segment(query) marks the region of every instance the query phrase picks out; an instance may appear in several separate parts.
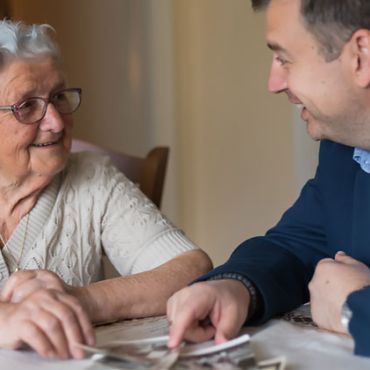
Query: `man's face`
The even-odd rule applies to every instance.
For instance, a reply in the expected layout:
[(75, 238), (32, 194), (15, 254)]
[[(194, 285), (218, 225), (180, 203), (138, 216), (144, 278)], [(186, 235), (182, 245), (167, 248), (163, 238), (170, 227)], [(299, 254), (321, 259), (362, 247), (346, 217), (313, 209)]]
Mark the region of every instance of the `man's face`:
[(304, 26), (304, 22), (300, 13), (300, 0), (272, 0), (266, 11), (266, 34), (268, 46), (273, 52), (273, 59), (269, 79), (269, 91), (276, 93), (285, 92), (290, 102), (296, 105), (301, 111), (301, 117), (306, 122), (309, 135), (316, 140), (327, 139), (354, 146), (370, 147), (370, 134), (365, 138), (364, 123), (360, 116), (364, 113), (363, 103), (364, 103), (363, 91), (357, 87), (353, 80), (353, 70), (347, 46), (345, 44), (340, 57), (328, 63), (321, 52), (320, 45), (313, 35)]

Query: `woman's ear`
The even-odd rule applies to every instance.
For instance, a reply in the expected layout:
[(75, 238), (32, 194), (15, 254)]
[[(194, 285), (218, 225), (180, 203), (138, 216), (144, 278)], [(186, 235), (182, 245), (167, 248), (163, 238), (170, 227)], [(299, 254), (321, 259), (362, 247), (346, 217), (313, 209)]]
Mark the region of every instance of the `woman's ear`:
[(365, 88), (370, 86), (370, 30), (364, 29), (360, 29), (354, 32), (348, 43), (349, 48), (351, 55), (352, 66), (352, 70), (354, 74), (355, 81), (358, 86)]

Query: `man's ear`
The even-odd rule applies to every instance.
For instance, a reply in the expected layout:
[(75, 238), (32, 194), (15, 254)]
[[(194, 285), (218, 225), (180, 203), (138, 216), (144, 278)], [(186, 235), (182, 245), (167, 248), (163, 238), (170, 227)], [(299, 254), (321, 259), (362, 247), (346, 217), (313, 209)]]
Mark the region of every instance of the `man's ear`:
[(351, 53), (352, 68), (357, 85), (365, 88), (370, 86), (370, 30), (364, 29), (360, 29), (353, 33), (348, 45)]

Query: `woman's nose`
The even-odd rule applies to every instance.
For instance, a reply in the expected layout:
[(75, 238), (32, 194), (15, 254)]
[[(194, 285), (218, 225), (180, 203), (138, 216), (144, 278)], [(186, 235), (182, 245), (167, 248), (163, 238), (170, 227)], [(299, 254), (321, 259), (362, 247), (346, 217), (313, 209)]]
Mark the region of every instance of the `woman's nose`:
[(65, 126), (64, 122), (63, 117), (56, 109), (52, 103), (48, 103), (45, 115), (41, 121), (39, 126), (41, 130), (47, 131), (51, 131), (56, 133), (61, 131), (63, 130)]

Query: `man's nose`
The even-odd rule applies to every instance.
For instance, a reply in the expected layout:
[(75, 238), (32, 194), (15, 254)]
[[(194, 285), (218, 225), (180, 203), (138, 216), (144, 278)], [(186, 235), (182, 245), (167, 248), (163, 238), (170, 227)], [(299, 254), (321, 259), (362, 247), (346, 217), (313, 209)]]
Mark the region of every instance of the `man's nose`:
[(268, 83), (268, 90), (273, 93), (279, 93), (284, 91), (288, 89), (287, 75), (287, 71), (276, 61), (273, 61), (270, 70), (269, 78)]
[(40, 124), (40, 129), (44, 131), (51, 131), (56, 133), (61, 132), (64, 128), (64, 123), (62, 115), (58, 112), (52, 103), (47, 104), (47, 109), (45, 115), (41, 121)]

